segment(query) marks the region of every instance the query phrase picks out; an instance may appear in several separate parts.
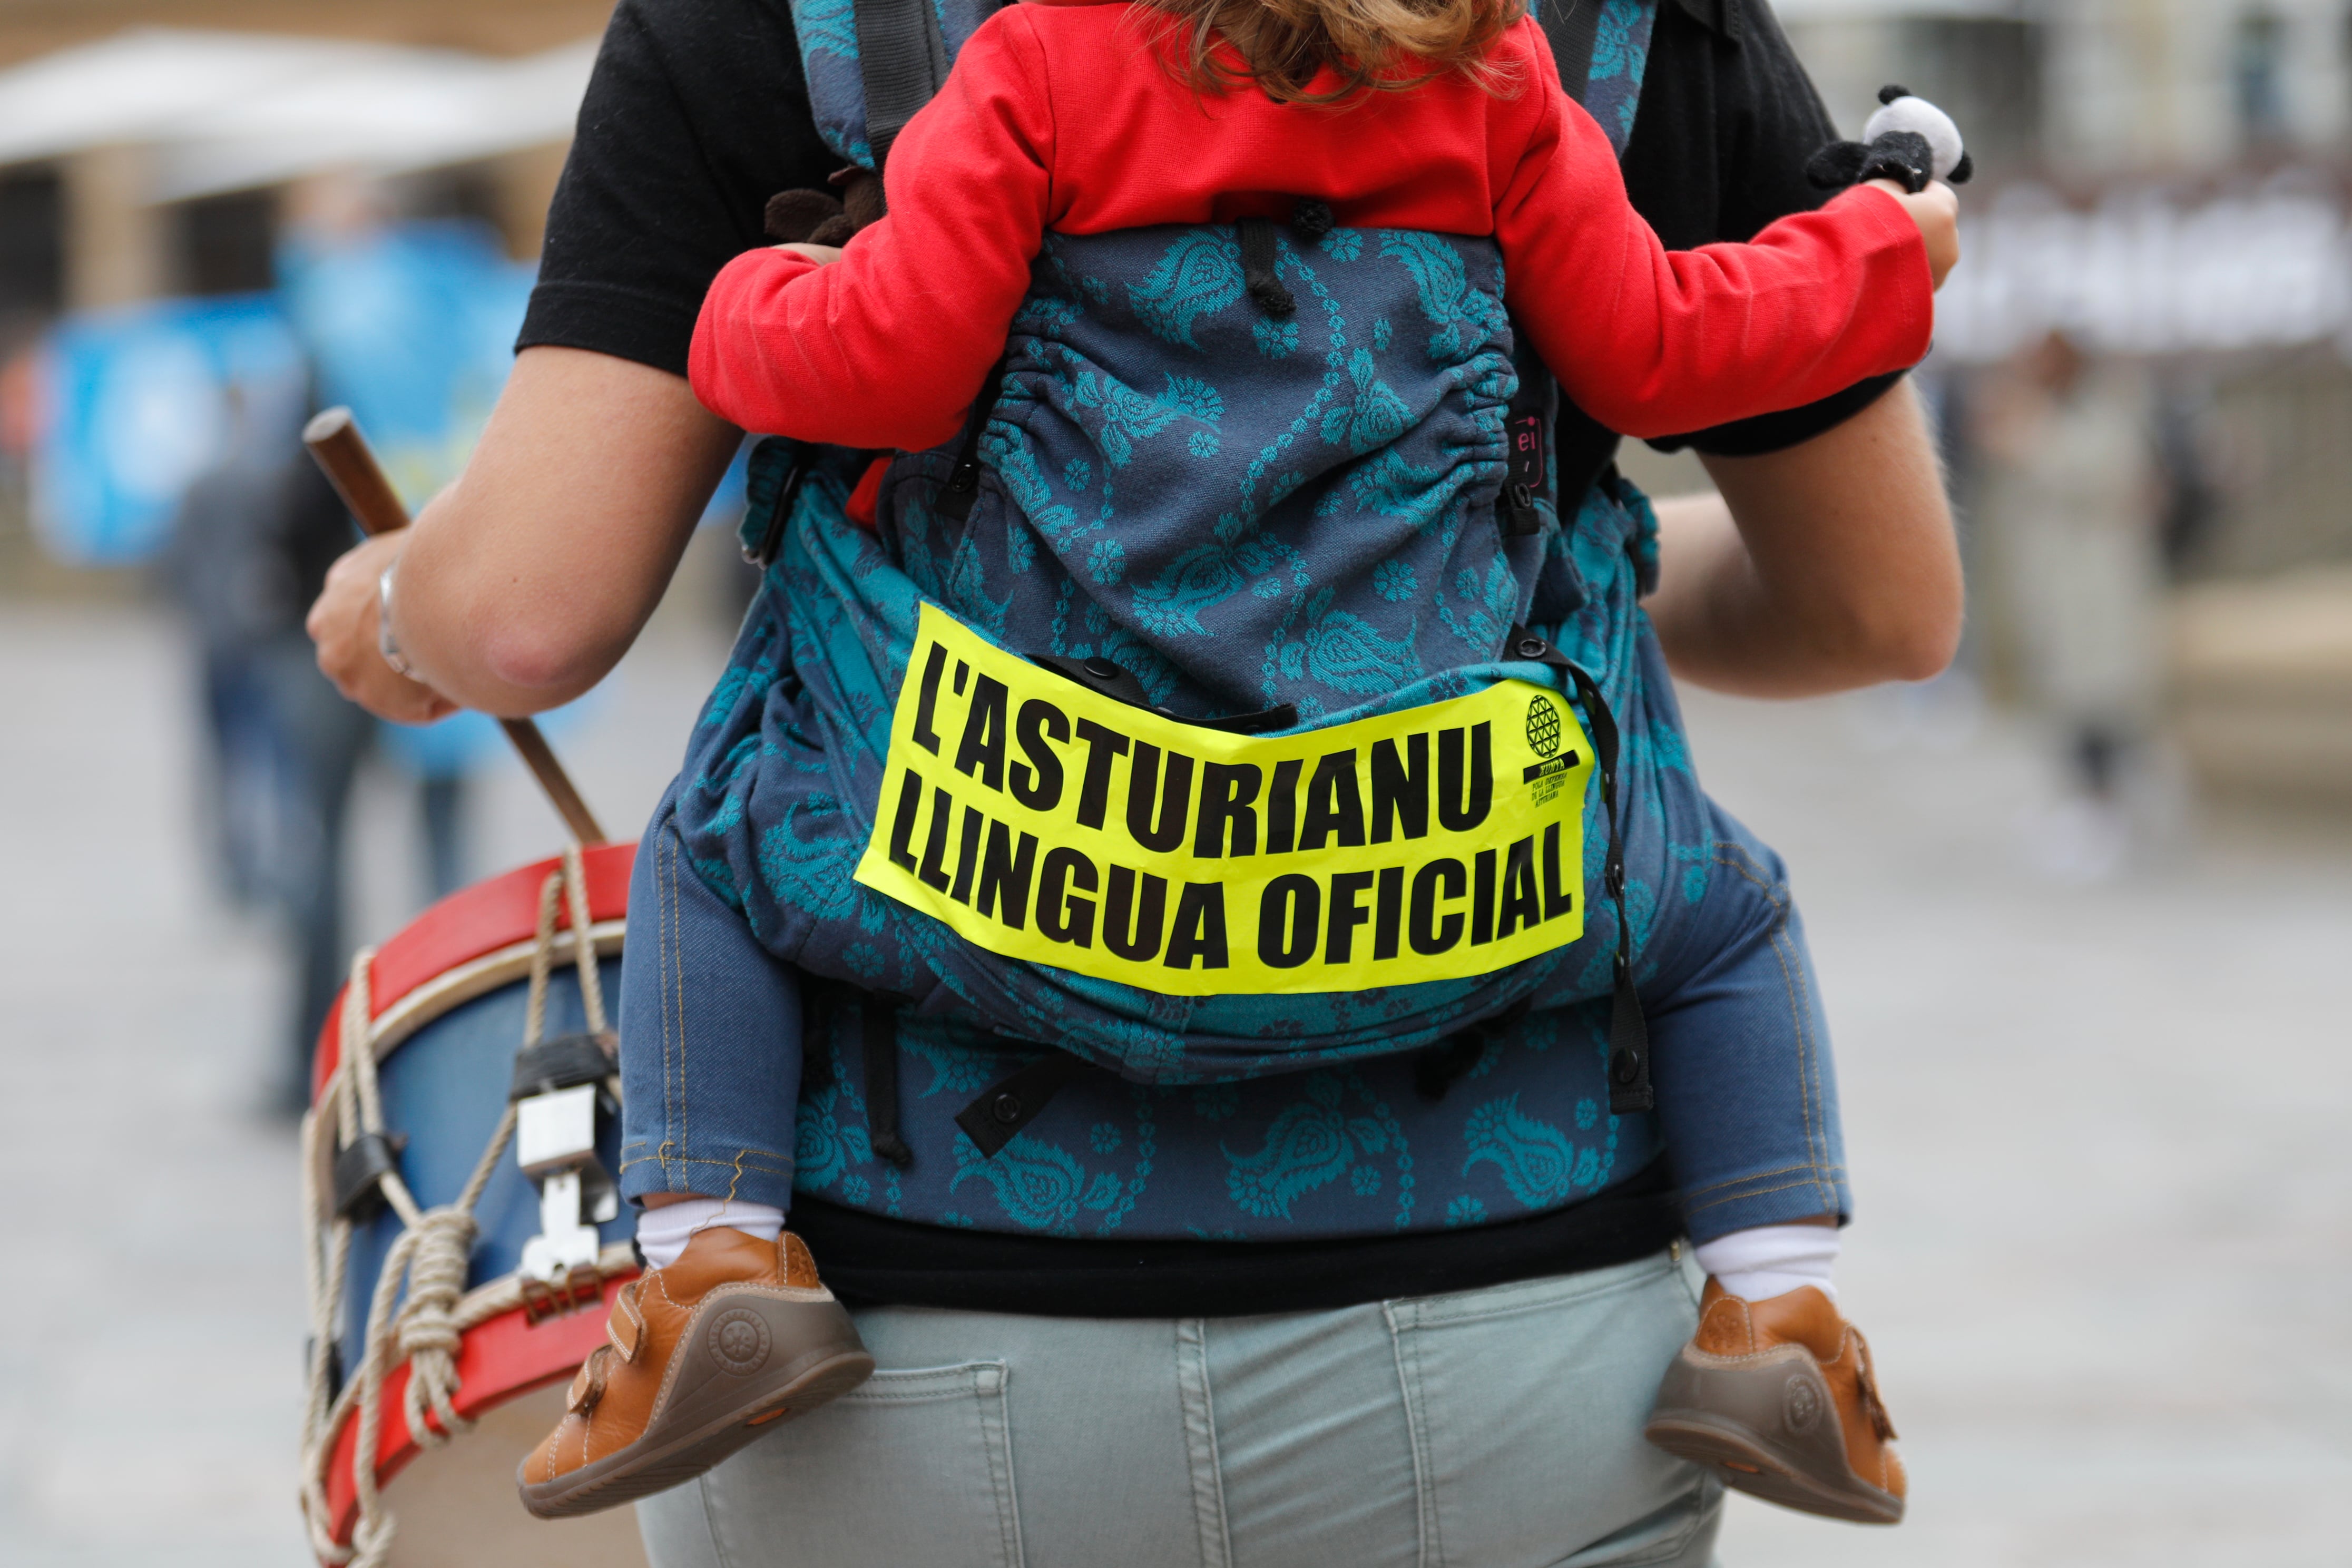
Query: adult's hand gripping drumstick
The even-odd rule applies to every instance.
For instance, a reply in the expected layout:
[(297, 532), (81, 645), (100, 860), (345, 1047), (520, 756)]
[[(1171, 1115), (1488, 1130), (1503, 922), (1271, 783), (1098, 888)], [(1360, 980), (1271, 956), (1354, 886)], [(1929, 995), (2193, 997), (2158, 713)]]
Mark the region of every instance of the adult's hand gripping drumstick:
[[(347, 407), (335, 407), (317, 415), (302, 432), (305, 445), (367, 534), (373, 536), (404, 529), (410, 520)], [(500, 725), (572, 834), (583, 844), (603, 843), (606, 837), (533, 720), (499, 719)]]

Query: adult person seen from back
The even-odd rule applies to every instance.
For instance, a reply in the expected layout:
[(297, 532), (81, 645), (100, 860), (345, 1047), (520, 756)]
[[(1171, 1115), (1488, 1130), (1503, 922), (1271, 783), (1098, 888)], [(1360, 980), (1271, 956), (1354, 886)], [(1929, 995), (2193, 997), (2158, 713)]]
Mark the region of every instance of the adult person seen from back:
[[(1191, 1311), (1173, 1289), (1153, 1316), (1086, 1311), (1087, 1298), (1041, 1272), (1015, 1310), (904, 1310), (873, 1302), (858, 1320), (882, 1366), (873, 1390), (782, 1432), (643, 1511), (656, 1563), (1707, 1563), (1720, 1513), (1716, 1485), (1640, 1438), (1657, 1374), (1697, 1319), (1692, 1280), (1664, 1249), (1628, 1261), (1601, 1247), (1451, 1279), (1417, 1240), (1351, 1242), (1346, 1304), (1288, 1311), (1275, 1293), (1252, 1300), (1246, 1264), (1233, 1264), (1219, 1315)], [(541, 711), (584, 692), (614, 667), (652, 612), (740, 434), (700, 409), (684, 380), (687, 349), (705, 286), (731, 256), (762, 243), (761, 206), (774, 191), (823, 186), (837, 163), (816, 138), (783, 0), (625, 0), (613, 20), (550, 223), (548, 250), (514, 374), (469, 468), (404, 534), (373, 541), (344, 557), (311, 616), (321, 663), (351, 696), (388, 717), (421, 720), (459, 703), (506, 715)], [(1652, 623), (1683, 679), (1753, 697), (1791, 697), (1936, 673), (1958, 635), (1960, 575), (1938, 470), (1916, 395), (1898, 379), (1696, 439), (1723, 497), (1666, 508)], [(1670, 247), (1738, 239), (1821, 199), (1801, 171), (1833, 131), (1764, 0), (1663, 0), (1625, 166), (1632, 198)], [(1559, 431), (1562, 489), (1578, 494), (1606, 464), (1615, 439), (1571, 411)], [(398, 678), (377, 654), (377, 577), (398, 558), (397, 644), (425, 683)], [(980, 1230), (953, 1233), (965, 1262), (994, 1247), (1017, 1279), (1034, 1242)]]

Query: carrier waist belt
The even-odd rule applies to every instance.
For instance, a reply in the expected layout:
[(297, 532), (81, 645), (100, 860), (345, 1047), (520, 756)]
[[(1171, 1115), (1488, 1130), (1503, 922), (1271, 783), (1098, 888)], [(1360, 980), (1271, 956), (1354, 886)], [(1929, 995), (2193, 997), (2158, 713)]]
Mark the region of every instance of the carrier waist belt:
[(1240, 735), (1183, 722), (1099, 693), (998, 647), (926, 602), (893, 719), (876, 821), (855, 876), (859, 883), (940, 920), (969, 942), (997, 954), (1175, 995), (1315, 994), (1479, 976), (1569, 944), (1584, 931), (1582, 809), (1593, 751), (1572, 710), (1553, 691), (1517, 679), (1435, 704), (1285, 736)]

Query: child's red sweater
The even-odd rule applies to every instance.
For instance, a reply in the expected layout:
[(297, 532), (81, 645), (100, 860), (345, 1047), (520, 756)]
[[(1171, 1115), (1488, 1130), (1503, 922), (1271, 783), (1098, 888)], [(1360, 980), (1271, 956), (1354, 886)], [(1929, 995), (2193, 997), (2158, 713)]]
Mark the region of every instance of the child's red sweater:
[(1455, 71), (1336, 110), (1276, 104), (1252, 89), (1203, 97), (1154, 58), (1150, 27), (1165, 18), (1116, 0), (1028, 3), (998, 11), (966, 43), (942, 90), (896, 141), (885, 174), (890, 216), (861, 231), (831, 267), (769, 248), (737, 257), (707, 294), (690, 351), (691, 383), (705, 405), (742, 427), (850, 447), (919, 449), (951, 439), (1003, 345), (1047, 229), (1083, 235), (1150, 225), (1287, 216), (1296, 198), (1321, 197), (1341, 224), (1495, 237), (1504, 256), (1507, 307), (1570, 396), (1602, 424), (1633, 437), (1686, 432), (1810, 402), (1923, 358), (1933, 326), (1932, 283), (1919, 231), (1897, 201), (1867, 187), (1769, 226), (1751, 243), (1668, 253), (1629, 203), (1614, 153), (1599, 126), (1564, 93), (1544, 35), (1531, 18), (1509, 29), (1494, 54), (1513, 84), (1490, 93)]

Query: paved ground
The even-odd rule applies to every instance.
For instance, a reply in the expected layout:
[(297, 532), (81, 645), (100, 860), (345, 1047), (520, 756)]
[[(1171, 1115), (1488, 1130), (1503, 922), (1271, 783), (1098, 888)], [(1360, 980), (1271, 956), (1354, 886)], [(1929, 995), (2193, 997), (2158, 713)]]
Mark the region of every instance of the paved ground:
[[(2333, 837), (2209, 834), (2194, 854), (2089, 890), (2038, 879), (2023, 846), (2047, 791), (2028, 739), (2010, 728), (1916, 724), (1883, 698), (1772, 710), (1708, 702), (1693, 712), (1699, 755), (1720, 795), (1790, 856), (1811, 919), (1843, 1060), (1851, 1152), (1864, 1207), (1843, 1276), (1848, 1306), (1873, 1333), (1917, 1481), (1914, 1522), (1888, 1536), (1737, 1506), (1723, 1554), (1731, 1568), (1895, 1562), (1921, 1568), (2342, 1564), (2352, 1476), (2352, 1346), (2340, 1329), (2352, 1236), (2352, 1053), (2344, 1017), (2352, 947), (2352, 853)], [(289, 1500), (300, 1336), (290, 1134), (252, 1113), (277, 974), (265, 942), (207, 899), (187, 831), (184, 680), (167, 628), (130, 612), (49, 612), (0, 609), (0, 1179), (17, 1200), (10, 1236), (20, 1270), (0, 1309), (0, 1563), (292, 1568), (304, 1559)], [(719, 653), (711, 636), (672, 619), (564, 744), (616, 831), (647, 810)], [(393, 791), (370, 788), (362, 904), (379, 934), (412, 905)], [(500, 775), (486, 805), (481, 858), (506, 864), (552, 847), (556, 833), (517, 775)]]

